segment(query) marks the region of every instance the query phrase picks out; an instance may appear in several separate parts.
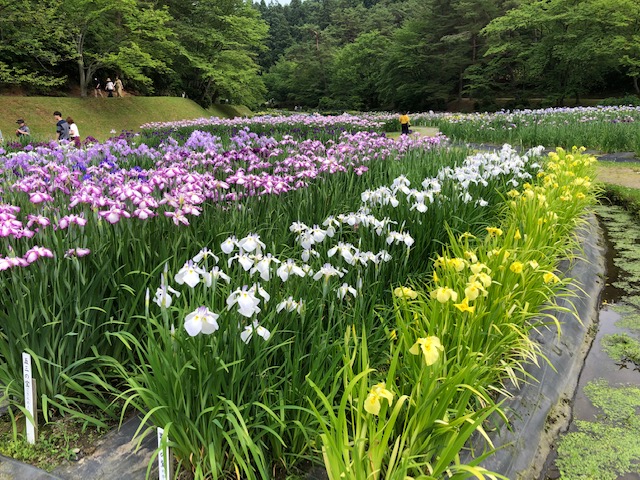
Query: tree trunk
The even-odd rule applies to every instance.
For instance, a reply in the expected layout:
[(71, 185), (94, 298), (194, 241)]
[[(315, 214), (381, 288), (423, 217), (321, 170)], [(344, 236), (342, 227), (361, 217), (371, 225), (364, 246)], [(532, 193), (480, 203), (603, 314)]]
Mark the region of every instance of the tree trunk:
[[(82, 59), (82, 66), (80, 70), (80, 77), (81, 97), (87, 97), (89, 93), (91, 83), (95, 73), (97, 70), (96, 64), (92, 63), (88, 66), (84, 66), (84, 62)], [(78, 62), (81, 63), (81, 61)]]
[(633, 78), (634, 91), (635, 89), (636, 94), (640, 94), (640, 88), (637, 74), (636, 76), (631, 77)]
[(474, 64), (476, 63), (477, 53), (477, 38), (475, 34), (473, 34), (472, 37), (472, 64)]
[(81, 93), (81, 97), (87, 97), (88, 90), (87, 87), (87, 83), (86, 74), (82, 57), (78, 60), (79, 70), (79, 78)]
[(79, 79), (80, 86), (81, 92), (81, 97), (87, 97), (88, 88), (87, 90), (88, 81), (91, 77), (89, 74), (89, 79), (87, 79), (87, 72), (85, 68), (83, 52), (84, 40), (84, 32), (80, 32), (76, 40), (76, 51), (78, 55)]

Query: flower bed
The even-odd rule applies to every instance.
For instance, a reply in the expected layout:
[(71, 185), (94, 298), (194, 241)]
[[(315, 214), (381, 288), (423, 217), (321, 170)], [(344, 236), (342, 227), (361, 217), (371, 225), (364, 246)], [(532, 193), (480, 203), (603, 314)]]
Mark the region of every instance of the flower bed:
[[(6, 300), (0, 313), (2, 321), (0, 381), (4, 386), (4, 395), (19, 404), (22, 394), (21, 351), (29, 351), (34, 359), (45, 418), (50, 408), (79, 413), (91, 404), (108, 413), (116, 414), (110, 399), (116, 382), (103, 362), (108, 355), (123, 363), (134, 359), (130, 349), (113, 341), (116, 331), (139, 332), (140, 322), (135, 318), (154, 269), (164, 261), (181, 262), (178, 254), (195, 245), (206, 245), (229, 230), (250, 232), (259, 227), (264, 229), (263, 237), (274, 243), (294, 234), (269, 219), (286, 215), (298, 215), (306, 210), (315, 212), (360, 202), (358, 197), (341, 196), (342, 192), (370, 185), (371, 173), (388, 175), (401, 157), (410, 157), (418, 170), (429, 169), (441, 139), (419, 139), (398, 144), (375, 134), (345, 135), (341, 142), (296, 142), (289, 138), (279, 141), (255, 137), (231, 142), (243, 145), (226, 151), (213, 136), (195, 132), (188, 144), (180, 146), (170, 140), (157, 150), (143, 145), (132, 146), (121, 139), (80, 149), (52, 144), (3, 156), (3, 178), (2, 234), (6, 247), (0, 266)], [(305, 194), (308, 186), (320, 183), (324, 187)], [(100, 419), (85, 418), (100, 424)]]
[(375, 133), (358, 132), (327, 141), (267, 138), (244, 131), (222, 142), (210, 133), (195, 131), (183, 143), (167, 138), (153, 148), (120, 140), (79, 150), (49, 147), (6, 156), (3, 189), (6, 252), (2, 280), (7, 299), (1, 311), (0, 378), (7, 399), (18, 406), (22, 393), (20, 354), (25, 349), (34, 356), (44, 416), (53, 408), (99, 424), (101, 419), (87, 416), (88, 405), (116, 415), (118, 402), (137, 408), (154, 424), (165, 429), (165, 443), (171, 445), (181, 468), (200, 479), (236, 473), (247, 479), (284, 476), (304, 460), (318, 461), (320, 442), (324, 445), (324, 461), (332, 478), (364, 478), (365, 473), (405, 479), (405, 475), (482, 472), (473, 465), (456, 465), (457, 454), (470, 434), (482, 427), (482, 419), (498, 407), (492, 403), (502, 380), (536, 357), (536, 347), (526, 339), (538, 306), (562, 284), (552, 271), (578, 216), (591, 200), (589, 161), (578, 152), (560, 153), (543, 167), (539, 150), (520, 156), (507, 146), (500, 153), (471, 155), (440, 147), (442, 139), (405, 138), (395, 142)]
[(615, 107), (605, 106), (600, 107), (546, 108), (546, 109), (502, 111), (493, 113), (475, 113), (469, 114), (429, 112), (412, 116), (412, 123), (437, 126), (442, 133), (452, 138), (470, 142), (478, 142), (498, 144), (507, 143), (527, 146), (544, 145), (549, 147), (562, 146), (569, 148), (575, 145), (583, 145), (591, 149), (607, 152), (622, 152), (633, 151), (640, 155), (640, 138), (637, 134), (637, 123), (640, 119), (640, 107), (632, 106), (623, 106)]

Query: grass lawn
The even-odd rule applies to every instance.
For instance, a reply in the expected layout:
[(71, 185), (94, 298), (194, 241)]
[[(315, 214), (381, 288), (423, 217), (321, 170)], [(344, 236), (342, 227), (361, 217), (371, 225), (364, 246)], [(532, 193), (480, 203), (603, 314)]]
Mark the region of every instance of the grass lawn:
[(179, 97), (142, 97), (132, 96), (121, 98), (96, 98), (0, 96), (0, 109), (2, 113), (0, 120), (0, 129), (6, 141), (15, 139), (16, 120), (23, 117), (31, 130), (33, 139), (37, 141), (45, 141), (55, 138), (55, 124), (53, 112), (59, 110), (65, 118), (69, 115), (77, 122), (82, 139), (90, 135), (102, 141), (111, 136), (111, 130), (119, 133), (123, 130), (137, 131), (142, 124), (149, 122), (170, 121), (214, 116), (227, 117), (250, 115), (250, 111), (246, 108), (229, 105), (214, 105), (206, 110), (191, 100)]
[[(423, 127), (421, 126), (417, 127), (411, 126), (410, 129), (411, 132), (426, 136), (436, 136), (439, 132), (437, 128), (433, 127)], [(397, 138), (402, 134), (399, 132), (386, 132), (386, 136), (390, 138)]]

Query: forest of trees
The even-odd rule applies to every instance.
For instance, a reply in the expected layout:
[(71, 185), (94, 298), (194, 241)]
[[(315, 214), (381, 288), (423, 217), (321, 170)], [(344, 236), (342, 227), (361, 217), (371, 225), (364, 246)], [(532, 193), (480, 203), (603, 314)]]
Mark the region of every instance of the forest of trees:
[(176, 95), (182, 92), (204, 105), (223, 100), (255, 107), (263, 104), (331, 110), (354, 109), (442, 109), (451, 101), (471, 96), (481, 108), (489, 106), (499, 97), (511, 97), (524, 104), (531, 98), (544, 98), (549, 105), (589, 96), (640, 94), (640, 3), (636, 0), (292, 0), (289, 5), (245, 0), (22, 0), (18, 2), (0, 1), (0, 89), (17, 86), (31, 94), (51, 94), (78, 86), (85, 96), (95, 76), (121, 75), (128, 87), (141, 94)]

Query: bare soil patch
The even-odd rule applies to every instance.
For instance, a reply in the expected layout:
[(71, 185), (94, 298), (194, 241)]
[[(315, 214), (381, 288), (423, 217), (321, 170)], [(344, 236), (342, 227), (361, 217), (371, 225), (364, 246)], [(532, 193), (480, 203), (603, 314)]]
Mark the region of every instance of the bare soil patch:
[(597, 172), (597, 180), (602, 183), (613, 184), (636, 189), (640, 189), (640, 167), (632, 166), (605, 166), (599, 165)]

